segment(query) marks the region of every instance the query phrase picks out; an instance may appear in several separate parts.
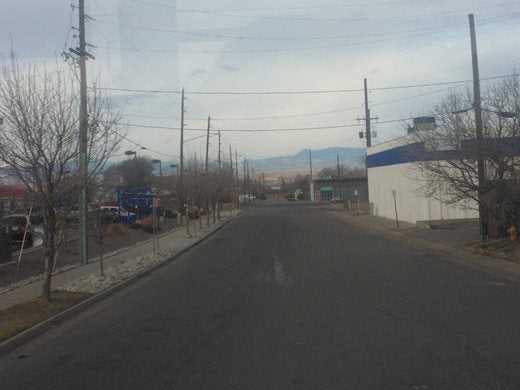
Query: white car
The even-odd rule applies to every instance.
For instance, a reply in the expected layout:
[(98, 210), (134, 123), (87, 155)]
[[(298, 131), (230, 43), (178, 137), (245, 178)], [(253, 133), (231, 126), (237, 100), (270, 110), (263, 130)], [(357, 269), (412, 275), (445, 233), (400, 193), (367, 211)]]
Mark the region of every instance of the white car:
[(124, 220), (128, 220), (135, 221), (136, 219), (136, 214), (132, 212), (128, 212), (126, 209), (118, 207), (119, 206), (102, 206), (101, 205), (100, 210), (105, 213), (109, 213), (114, 215), (114, 217), (119, 217)]

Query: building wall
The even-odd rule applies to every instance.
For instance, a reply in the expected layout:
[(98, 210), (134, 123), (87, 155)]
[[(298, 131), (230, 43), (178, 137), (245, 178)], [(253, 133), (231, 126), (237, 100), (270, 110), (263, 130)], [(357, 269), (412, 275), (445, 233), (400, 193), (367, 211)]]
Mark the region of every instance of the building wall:
[(396, 216), (393, 192), (395, 190), (398, 220), (413, 223), (420, 221), (451, 219), (476, 218), (478, 217), (474, 202), (449, 206), (437, 200), (424, 197), (418, 193), (418, 182), (412, 179), (418, 174), (414, 169), (414, 162), (404, 162), (406, 159), (401, 155), (391, 153), (402, 148), (404, 139), (399, 139), (372, 147), (367, 152), (369, 162), (368, 175), (369, 200), (373, 205), (374, 215), (394, 219)]
[(330, 198), (334, 198), (337, 200), (341, 199), (342, 201), (351, 200), (351, 201), (359, 199), (361, 201), (368, 201), (367, 190), (367, 180), (364, 176), (360, 178), (342, 178), (320, 179), (314, 180), (314, 192), (317, 200), (322, 201), (327, 201), (331, 199), (323, 199), (323, 192), (330, 192)]

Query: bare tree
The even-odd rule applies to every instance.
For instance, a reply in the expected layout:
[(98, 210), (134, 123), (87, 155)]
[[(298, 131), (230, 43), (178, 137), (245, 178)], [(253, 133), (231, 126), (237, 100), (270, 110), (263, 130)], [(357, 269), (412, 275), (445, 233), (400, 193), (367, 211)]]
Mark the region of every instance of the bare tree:
[[(0, 115), (4, 122), (0, 136), (0, 160), (8, 169), (13, 179), (23, 184), (42, 208), (43, 213), (44, 279), (42, 294), (43, 299), (50, 301), (52, 270), (52, 260), (57, 249), (57, 219), (56, 210), (65, 197), (76, 199), (79, 180), (78, 153), (79, 129), (78, 121), (79, 103), (78, 83), (72, 71), (63, 66), (53, 70), (38, 66), (22, 66), (12, 54), (10, 62), (4, 63), (0, 71)], [(118, 121), (120, 116), (112, 113), (109, 98), (94, 89), (89, 93), (89, 143), (88, 147), (89, 179), (92, 181), (115, 150), (120, 140)]]
[[(517, 221), (519, 216), (520, 196), (519, 174), (520, 164), (519, 154), (520, 94), (520, 83), (518, 77), (510, 77), (489, 87), (483, 94), (483, 123), (484, 141), (481, 147), (477, 144), (473, 106), (473, 94), (469, 91), (451, 94), (435, 107), (432, 114), (436, 119), (437, 129), (429, 131), (416, 131), (411, 134), (412, 143), (408, 142), (408, 152), (414, 155), (416, 169), (412, 173), (413, 178), (419, 181), (419, 192), (428, 197), (432, 197), (448, 204), (460, 204), (472, 199), (474, 205), (484, 205), (498, 222), (499, 233), (503, 234), (508, 225)], [(479, 182), (477, 161), (480, 157), (485, 161), (485, 182)]]

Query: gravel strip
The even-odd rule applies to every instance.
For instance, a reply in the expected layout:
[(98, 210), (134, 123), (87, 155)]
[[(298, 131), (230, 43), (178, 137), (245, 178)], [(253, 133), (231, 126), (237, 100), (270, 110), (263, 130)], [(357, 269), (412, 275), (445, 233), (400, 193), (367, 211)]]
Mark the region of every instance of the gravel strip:
[(58, 289), (61, 290), (76, 292), (83, 292), (93, 294), (98, 293), (142, 271), (155, 265), (166, 261), (174, 255), (168, 252), (155, 255), (152, 254), (122, 261), (118, 264), (104, 268), (104, 274), (102, 277), (99, 272), (83, 276), (73, 281), (67, 283)]

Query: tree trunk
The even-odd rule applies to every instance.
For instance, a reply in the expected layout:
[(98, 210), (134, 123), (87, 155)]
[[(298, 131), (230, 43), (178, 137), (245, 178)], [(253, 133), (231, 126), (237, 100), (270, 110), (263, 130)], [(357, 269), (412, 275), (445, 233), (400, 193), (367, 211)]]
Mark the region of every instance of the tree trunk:
[(43, 284), (42, 287), (42, 299), (48, 303), (50, 303), (51, 299), (50, 295), (51, 291), (52, 268), (52, 256), (48, 254), (45, 249), (44, 262)]
[(51, 301), (51, 295), (52, 265), (53, 267), (52, 260), (54, 256), (55, 248), (55, 243), (56, 221), (54, 209), (52, 206), (47, 206), (45, 211), (44, 224), (43, 246), (44, 248), (44, 267), (42, 291), (42, 299), (48, 303)]

